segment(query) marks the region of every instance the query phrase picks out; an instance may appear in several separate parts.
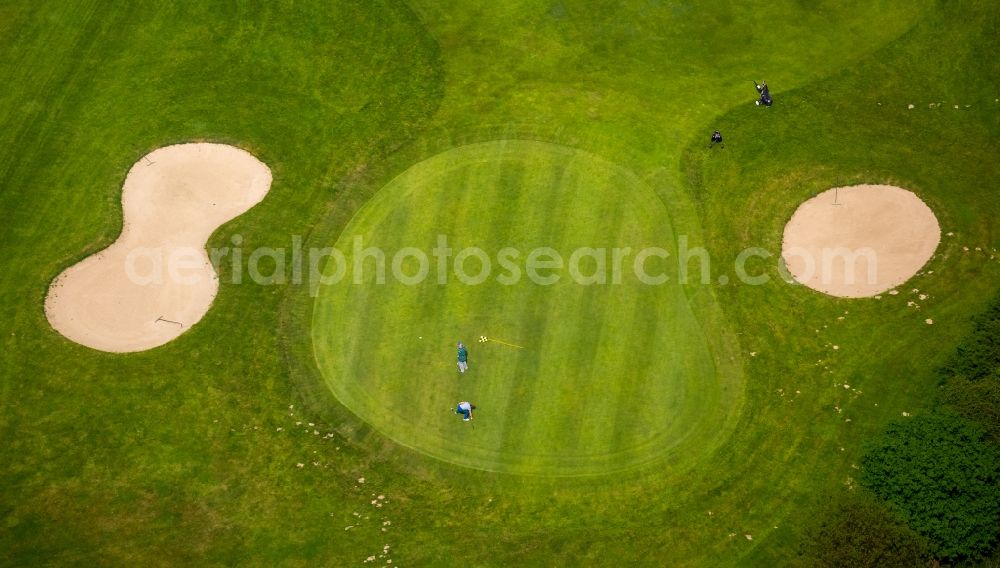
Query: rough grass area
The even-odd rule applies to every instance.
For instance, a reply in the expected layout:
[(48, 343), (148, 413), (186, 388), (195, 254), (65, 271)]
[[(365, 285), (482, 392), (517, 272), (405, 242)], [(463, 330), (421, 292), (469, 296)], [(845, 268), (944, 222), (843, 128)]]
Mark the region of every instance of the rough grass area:
[[(996, 6), (987, 1), (694, 3), (644, 1), (382, 2), (339, 0), (278, 5), (53, 3), (7, 2), (0, 9), (0, 287), (0, 565), (365, 565), (440, 565), (457, 561), (473, 565), (777, 565), (795, 553), (804, 527), (831, 495), (855, 487), (862, 445), (901, 413), (920, 414), (939, 386), (936, 372), (1000, 286), (996, 231), (1000, 113)], [(889, 183), (916, 191), (936, 211), (945, 235), (937, 256), (897, 294), (851, 302), (781, 283), (774, 256), (747, 265), (772, 280), (764, 286), (690, 284), (679, 288), (717, 365), (733, 365), (746, 378), (739, 421), (681, 470), (666, 461), (637, 470), (582, 478), (521, 476), (456, 466), (397, 444), (340, 404), (328, 387), (313, 353), (314, 297), (301, 284), (233, 285), (233, 266), (223, 263), (219, 298), (201, 323), (172, 343), (145, 353), (115, 357), (72, 344), (48, 327), (41, 306), (48, 284), (64, 268), (112, 242), (121, 229), (120, 186), (129, 166), (155, 146), (206, 139), (246, 147), (272, 168), (275, 184), (262, 204), (214, 234), (210, 246), (290, 247), (295, 235), (308, 247), (333, 244), (368, 200), (400, 173), (451, 148), (497, 139), (539, 140), (584, 151), (631, 172), (657, 196), (674, 234), (712, 254), (712, 277), (733, 276), (733, 258), (748, 245), (779, 252), (781, 228), (801, 201), (828, 187), (862, 182)], [(450, 365), (453, 335), (478, 331), (441, 321), (442, 361)], [(775, 107), (754, 108), (753, 79), (769, 81)], [(715, 127), (726, 137), (726, 150), (705, 148)]]

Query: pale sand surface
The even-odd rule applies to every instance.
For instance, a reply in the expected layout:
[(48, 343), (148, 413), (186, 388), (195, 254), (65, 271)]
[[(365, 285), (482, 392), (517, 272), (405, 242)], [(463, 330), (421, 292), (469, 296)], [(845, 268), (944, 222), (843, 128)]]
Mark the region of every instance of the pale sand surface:
[[(897, 187), (884, 185), (859, 185), (828, 190), (802, 203), (785, 227), (782, 249), (782, 255), (793, 278), (811, 288), (834, 296), (856, 298), (873, 296), (903, 283), (916, 274), (933, 255), (940, 240), (940, 229), (936, 217), (929, 207), (912, 192)], [(843, 253), (848, 251), (854, 255), (854, 261), (847, 262)]]
[(122, 200), (124, 221), (122, 235), (109, 247), (68, 268), (53, 281), (45, 302), (45, 313), (51, 325), (69, 339), (92, 348), (110, 352), (132, 352), (150, 349), (171, 341), (200, 320), (208, 310), (218, 290), (218, 279), (204, 247), (210, 235), (221, 225), (243, 213), (262, 200), (270, 188), (272, 176), (268, 167), (248, 152), (224, 144), (194, 143), (161, 147), (135, 162), (124, 182)]

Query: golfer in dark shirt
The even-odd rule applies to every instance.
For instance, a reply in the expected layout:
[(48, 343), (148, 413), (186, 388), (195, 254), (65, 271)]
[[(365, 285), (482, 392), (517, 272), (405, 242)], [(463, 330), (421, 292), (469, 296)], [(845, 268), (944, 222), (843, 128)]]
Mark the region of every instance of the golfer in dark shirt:
[(457, 344), (457, 362), (458, 368), (461, 373), (465, 373), (468, 369), (468, 352), (463, 343), (459, 342)]
[(711, 136), (711, 142), (708, 148), (712, 148), (716, 143), (720, 144), (723, 149), (725, 147), (722, 136), (719, 130), (715, 130)]

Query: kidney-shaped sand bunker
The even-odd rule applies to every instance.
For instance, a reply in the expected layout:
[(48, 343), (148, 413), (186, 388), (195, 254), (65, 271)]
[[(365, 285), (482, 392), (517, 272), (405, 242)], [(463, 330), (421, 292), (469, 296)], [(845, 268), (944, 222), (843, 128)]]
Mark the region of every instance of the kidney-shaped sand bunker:
[(811, 288), (834, 296), (856, 298), (873, 296), (905, 282), (920, 270), (933, 255), (940, 240), (940, 229), (934, 213), (919, 197), (905, 189), (884, 185), (859, 185), (830, 189), (802, 203), (784, 229), (782, 256), (791, 275), (799, 282)]
[(45, 302), (45, 313), (51, 325), (64, 336), (83, 345), (107, 352), (132, 352), (150, 349), (171, 341), (201, 319), (208, 310), (218, 290), (217, 276), (204, 247), (210, 235), (222, 224), (242, 214), (263, 199), (270, 187), (272, 177), (268, 167), (248, 152), (232, 146), (209, 143), (192, 143), (162, 147), (141, 158), (130, 170), (122, 187), (123, 229), (118, 239), (109, 247), (68, 268), (53, 281)]

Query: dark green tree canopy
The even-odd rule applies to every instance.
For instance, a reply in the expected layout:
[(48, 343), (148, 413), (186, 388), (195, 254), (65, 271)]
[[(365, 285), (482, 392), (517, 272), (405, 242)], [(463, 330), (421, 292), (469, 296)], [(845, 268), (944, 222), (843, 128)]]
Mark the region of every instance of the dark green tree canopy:
[(959, 344), (951, 358), (939, 371), (942, 381), (954, 376), (962, 377), (971, 381), (976, 381), (995, 374), (995, 370), (1000, 368), (1000, 298), (996, 298), (991, 304), (987, 311), (975, 318), (973, 331)]
[(856, 568), (910, 568), (927, 564), (930, 556), (926, 538), (914, 532), (886, 502), (875, 498), (866, 492), (853, 492), (834, 501), (820, 516), (815, 526), (807, 530), (796, 565), (834, 568), (848, 566)]
[(942, 413), (917, 417), (893, 424), (865, 455), (862, 462), (861, 482), (876, 494), (890, 501), (908, 516), (910, 527), (929, 538), (931, 550), (939, 559), (977, 558), (988, 552), (1000, 533), (1000, 458), (996, 449), (983, 441), (983, 431), (977, 426), (956, 415)]

